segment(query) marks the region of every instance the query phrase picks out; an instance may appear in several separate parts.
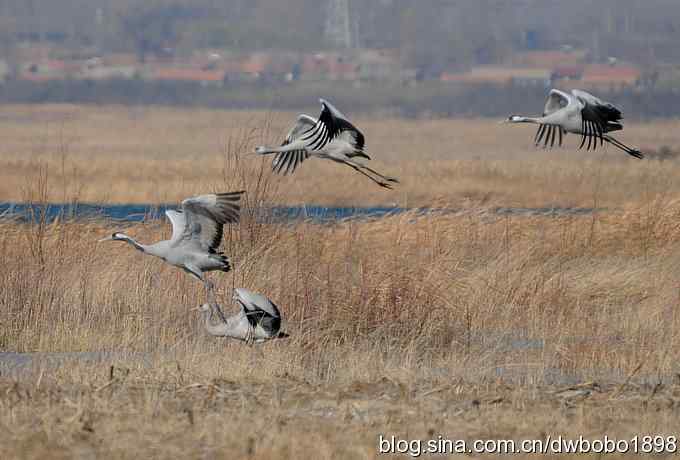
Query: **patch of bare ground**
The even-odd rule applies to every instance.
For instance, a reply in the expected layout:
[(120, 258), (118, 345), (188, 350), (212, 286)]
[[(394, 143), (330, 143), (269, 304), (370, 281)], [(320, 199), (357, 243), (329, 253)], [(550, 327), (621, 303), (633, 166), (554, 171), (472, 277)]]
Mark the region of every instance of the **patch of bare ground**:
[[(208, 377), (195, 364), (185, 368), (175, 362), (156, 362), (154, 371), (116, 367), (111, 370), (69, 367), (62, 372), (66, 377), (41, 374), (38, 381), (0, 381), (0, 454), (5, 458), (198, 458), (290, 459), (303, 458), (336, 459), (378, 458), (378, 437), (419, 440), (464, 440), (471, 446), (475, 440), (516, 440), (545, 440), (549, 437), (602, 439), (605, 434), (612, 439), (630, 439), (647, 435), (677, 436), (680, 385), (615, 385), (590, 382), (573, 386), (510, 385), (501, 381), (424, 378), (396, 371), (379, 378), (321, 382), (275, 371), (269, 378), (236, 376), (228, 371), (230, 357), (214, 353), (191, 359), (218, 368), (209, 372), (223, 377)], [(638, 457), (631, 452), (616, 458)], [(533, 454), (526, 457), (550, 458)]]

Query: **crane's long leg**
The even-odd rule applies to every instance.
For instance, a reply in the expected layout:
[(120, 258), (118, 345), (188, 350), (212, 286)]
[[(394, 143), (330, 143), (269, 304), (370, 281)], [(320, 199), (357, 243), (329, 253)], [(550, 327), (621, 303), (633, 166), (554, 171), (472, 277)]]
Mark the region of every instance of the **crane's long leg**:
[(602, 137), (605, 141), (611, 144), (625, 152), (630, 155), (636, 158), (640, 159), (644, 158), (644, 154), (640, 150), (629, 147), (616, 139), (608, 135), (604, 134)]
[(215, 310), (220, 319), (224, 324), (228, 324), (228, 322), (226, 316), (218, 304), (215, 302), (216, 303), (211, 303), (209, 304), (211, 308)]
[(384, 175), (376, 171), (365, 165), (358, 164), (360, 165), (358, 166), (378, 176), (384, 180), (390, 182), (399, 183), (398, 179), (393, 177)]
[(217, 304), (216, 303), (216, 298), (214, 290), (214, 285), (211, 281), (204, 278), (204, 286), (206, 290), (208, 301), (211, 305)]
[(207, 294), (208, 302), (211, 307), (215, 309), (222, 322), (227, 323), (227, 319), (224, 313), (217, 302), (216, 297), (214, 290), (214, 284), (209, 280), (205, 279), (205, 286), (207, 290)]
[[(374, 170), (369, 167), (351, 160), (345, 159), (341, 162), (346, 164), (375, 182), (379, 185), (385, 188), (392, 189), (392, 186), (388, 182), (398, 183), (399, 181), (395, 178), (383, 175)], [(374, 174), (381, 179), (378, 179), (365, 172), (368, 171)]]
[(204, 273), (192, 266), (184, 265), (183, 269), (203, 283), (205, 288), (208, 302), (211, 307), (216, 309), (221, 320), (226, 323), (226, 318), (224, 314), (218, 306), (214, 290), (214, 283), (207, 279)]
[(391, 184), (387, 182), (378, 179), (374, 177), (362, 170), (361, 166), (349, 160), (345, 160), (341, 162), (349, 166), (358, 172), (364, 175), (382, 187), (389, 189), (393, 188)]

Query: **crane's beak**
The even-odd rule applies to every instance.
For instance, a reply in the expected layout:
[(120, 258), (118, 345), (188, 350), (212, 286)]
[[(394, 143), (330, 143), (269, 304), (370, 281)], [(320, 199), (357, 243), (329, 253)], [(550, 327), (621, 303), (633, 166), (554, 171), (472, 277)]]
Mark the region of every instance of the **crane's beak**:
[(97, 242), (113, 241), (115, 239), (111, 236), (109, 236), (102, 239), (99, 239)]

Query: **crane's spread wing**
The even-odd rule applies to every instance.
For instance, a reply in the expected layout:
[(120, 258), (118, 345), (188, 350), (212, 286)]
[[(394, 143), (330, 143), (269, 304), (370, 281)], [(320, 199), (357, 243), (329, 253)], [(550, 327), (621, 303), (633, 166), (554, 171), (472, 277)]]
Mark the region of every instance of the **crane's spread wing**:
[(572, 90), (572, 94), (577, 98), (585, 105), (587, 109), (596, 112), (597, 116), (606, 123), (605, 128), (605, 132), (621, 130), (623, 127), (622, 125), (623, 115), (620, 109), (608, 102), (604, 101), (589, 93), (578, 89)]
[(598, 139), (599, 139), (601, 146), (604, 142), (603, 135), (608, 132), (622, 129), (622, 114), (620, 110), (610, 103), (604, 101), (584, 91), (575, 89), (571, 91), (573, 95), (582, 105), (581, 113), (582, 119), (582, 141), (579, 148), (583, 148), (587, 139), (588, 141), (587, 150), (596, 148)]
[[(555, 145), (556, 135), (558, 135), (558, 146), (562, 145), (564, 135), (566, 135), (566, 131), (561, 127), (553, 125), (540, 124), (537, 130), (534, 141), (535, 145), (539, 145), (544, 140), (544, 147), (552, 147)], [(552, 89), (549, 94), (544, 107), (543, 116), (545, 117), (565, 108), (571, 103), (569, 96), (558, 90)]]
[(188, 244), (195, 244), (203, 250), (210, 253), (214, 253), (219, 245), (223, 235), (223, 225), (229, 223), (235, 223), (239, 221), (240, 201), (243, 191), (203, 195), (185, 199), (182, 203), (182, 212), (170, 211), (166, 212), (173, 225), (173, 235), (171, 241), (171, 245)]
[(291, 128), (286, 137), (281, 145), (284, 146), (289, 144), (293, 141), (299, 138), (302, 134), (306, 132), (310, 129), (314, 127), (318, 120), (308, 115), (304, 114), (300, 114), (297, 119), (295, 125)]
[(244, 288), (236, 288), (234, 291), (236, 298), (245, 310), (247, 315), (258, 312), (258, 311), (271, 317), (280, 318), (280, 313), (278, 307), (269, 299), (261, 295)]
[(272, 163), (272, 168), (275, 173), (279, 174), (283, 173), (283, 175), (294, 172), (298, 165), (300, 164), (309, 157), (307, 150), (303, 149), (298, 149), (294, 150), (276, 153)]
[(352, 146), (357, 150), (363, 150), (365, 142), (364, 135), (338, 110), (326, 100), (320, 99), (322, 106), (322, 111), (318, 120), (324, 123), (328, 131), (329, 140), (332, 140), (341, 135), (347, 139), (352, 139)]
[(580, 100), (585, 103), (589, 104), (593, 106), (601, 107), (610, 111), (613, 116), (618, 120), (622, 119), (622, 115), (620, 111), (614, 105), (599, 98), (585, 91), (577, 89), (572, 90), (572, 95)]
[(309, 157), (309, 152), (321, 150), (336, 139), (346, 142), (353, 151), (363, 151), (365, 140), (363, 135), (357, 128), (352, 125), (344, 115), (326, 100), (320, 99), (322, 110), (317, 120), (306, 115), (300, 115), (295, 126), (291, 130), (283, 144), (291, 146), (290, 150), (278, 153), (275, 157), (272, 165), (274, 172), (286, 174), (293, 172), (300, 163)]
[(253, 328), (260, 327), (271, 337), (279, 336), (279, 332), (281, 327), (281, 318), (279, 310), (275, 304), (265, 297), (243, 288), (235, 288), (235, 298), (238, 302), (249, 323)]
[[(272, 163), (272, 169), (277, 173), (282, 173), (285, 175), (294, 172), (298, 165), (310, 156), (307, 152), (301, 145), (301, 148), (276, 154)], [(298, 140), (302, 135), (306, 133), (315, 126), (318, 120), (306, 114), (299, 114), (295, 124), (288, 133), (281, 146), (286, 146)]]
[(567, 107), (570, 101), (569, 97), (564, 93), (556, 89), (552, 89), (549, 94), (544, 108), (543, 116), (549, 115), (563, 108)]
[(172, 225), (172, 231), (171, 242), (175, 242), (180, 240), (184, 232), (185, 227), (186, 223), (184, 218), (184, 214), (180, 211), (172, 210), (166, 210), (165, 213), (169, 219)]

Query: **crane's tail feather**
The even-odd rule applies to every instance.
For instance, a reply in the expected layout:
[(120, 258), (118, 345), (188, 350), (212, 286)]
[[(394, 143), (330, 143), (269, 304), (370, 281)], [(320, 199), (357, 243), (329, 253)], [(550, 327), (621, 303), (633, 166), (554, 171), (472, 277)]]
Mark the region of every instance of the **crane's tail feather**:
[(227, 256), (220, 252), (220, 253), (213, 254), (210, 256), (220, 264), (220, 267), (216, 269), (223, 272), (229, 272), (232, 268), (230, 260)]

